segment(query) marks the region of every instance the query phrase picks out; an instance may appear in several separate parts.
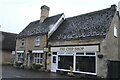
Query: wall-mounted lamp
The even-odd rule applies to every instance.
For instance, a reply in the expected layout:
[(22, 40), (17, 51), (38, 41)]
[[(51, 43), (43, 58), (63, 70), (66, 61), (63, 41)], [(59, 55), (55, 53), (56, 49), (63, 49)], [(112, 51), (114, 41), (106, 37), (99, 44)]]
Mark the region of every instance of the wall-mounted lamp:
[(97, 54), (98, 58), (103, 58), (103, 54), (98, 54), (98, 56)]
[(51, 56), (51, 54), (48, 54), (48, 56)]

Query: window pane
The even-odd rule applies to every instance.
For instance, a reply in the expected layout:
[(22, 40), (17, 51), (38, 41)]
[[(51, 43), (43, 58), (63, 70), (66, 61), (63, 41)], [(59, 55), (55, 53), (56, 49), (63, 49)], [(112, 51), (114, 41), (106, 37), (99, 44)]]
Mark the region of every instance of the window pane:
[(56, 63), (56, 56), (53, 56), (53, 63)]
[(42, 57), (43, 54), (39, 53), (34, 53), (34, 59), (35, 63), (39, 64), (42, 63), (42, 59), (43, 55)]
[(41, 53), (40, 58), (43, 58), (43, 54), (42, 55)]
[(21, 39), (20, 44), (21, 47), (25, 46), (24, 45), (24, 39), (25, 38)]
[(23, 59), (22, 53), (18, 53), (18, 61), (21, 62), (22, 62), (22, 57)]
[(39, 59), (35, 59), (37, 60), (37, 63), (39, 63)]
[(95, 57), (93, 56), (76, 56), (76, 70), (79, 71), (87, 72), (91, 72), (95, 73)]
[(76, 55), (84, 55), (84, 53), (76, 53)]
[(39, 46), (40, 44), (40, 36), (37, 36), (35, 39), (35, 46)]
[(53, 52), (53, 55), (57, 55), (57, 52)]
[(40, 59), (40, 63), (42, 64), (42, 59)]
[(115, 24), (114, 27), (114, 36), (117, 37), (117, 28)]
[(58, 56), (59, 59), (58, 64), (58, 68), (61, 69), (65, 69), (70, 70), (69, 67), (72, 66), (73, 68), (73, 56)]
[(86, 55), (95, 55), (95, 53), (86, 53)]

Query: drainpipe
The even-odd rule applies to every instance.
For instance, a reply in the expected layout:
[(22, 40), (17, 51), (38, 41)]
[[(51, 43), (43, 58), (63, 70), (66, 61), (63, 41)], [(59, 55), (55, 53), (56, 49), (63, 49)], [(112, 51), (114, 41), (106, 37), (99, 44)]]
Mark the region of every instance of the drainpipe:
[[(45, 52), (45, 70), (47, 70), (47, 52)], [(46, 48), (48, 48), (48, 32), (46, 35)]]

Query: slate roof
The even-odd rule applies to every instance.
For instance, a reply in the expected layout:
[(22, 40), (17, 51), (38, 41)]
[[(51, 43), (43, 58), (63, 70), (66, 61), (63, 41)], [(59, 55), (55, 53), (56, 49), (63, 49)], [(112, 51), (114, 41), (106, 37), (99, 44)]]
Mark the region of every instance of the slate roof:
[(17, 37), (18, 38), (27, 37), (25, 36), (30, 36), (38, 34), (44, 34), (48, 32), (51, 28), (58, 20), (63, 14), (64, 13), (53, 16), (49, 17), (48, 17), (43, 21), (45, 22), (40, 23), (40, 20), (39, 20), (32, 22), (21, 32), (19, 34)]
[(2, 36), (2, 50), (12, 51), (15, 50), (16, 42), (16, 38), (17, 34), (13, 33), (4, 32), (0, 31), (0, 34), (2, 34), (1, 38)]
[(59, 27), (53, 34), (50, 38), (50, 40), (67, 40), (84, 38), (97, 37), (105, 37), (105, 36), (107, 33), (109, 29), (111, 22), (116, 11), (116, 7), (117, 6), (113, 5), (109, 8), (108, 8), (101, 10), (85, 14), (72, 17), (68, 18), (67, 17)]

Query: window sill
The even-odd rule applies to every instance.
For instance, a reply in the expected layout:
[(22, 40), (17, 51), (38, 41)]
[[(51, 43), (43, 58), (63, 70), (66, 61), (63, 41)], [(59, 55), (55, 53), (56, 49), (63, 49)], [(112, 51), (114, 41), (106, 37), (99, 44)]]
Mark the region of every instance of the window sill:
[(18, 61), (17, 63), (22, 63), (22, 61)]
[(20, 48), (24, 48), (24, 46), (20, 46)]
[(35, 63), (35, 65), (42, 65), (40, 66), (44, 65), (40, 63)]
[(40, 47), (40, 45), (35, 45), (35, 47)]

